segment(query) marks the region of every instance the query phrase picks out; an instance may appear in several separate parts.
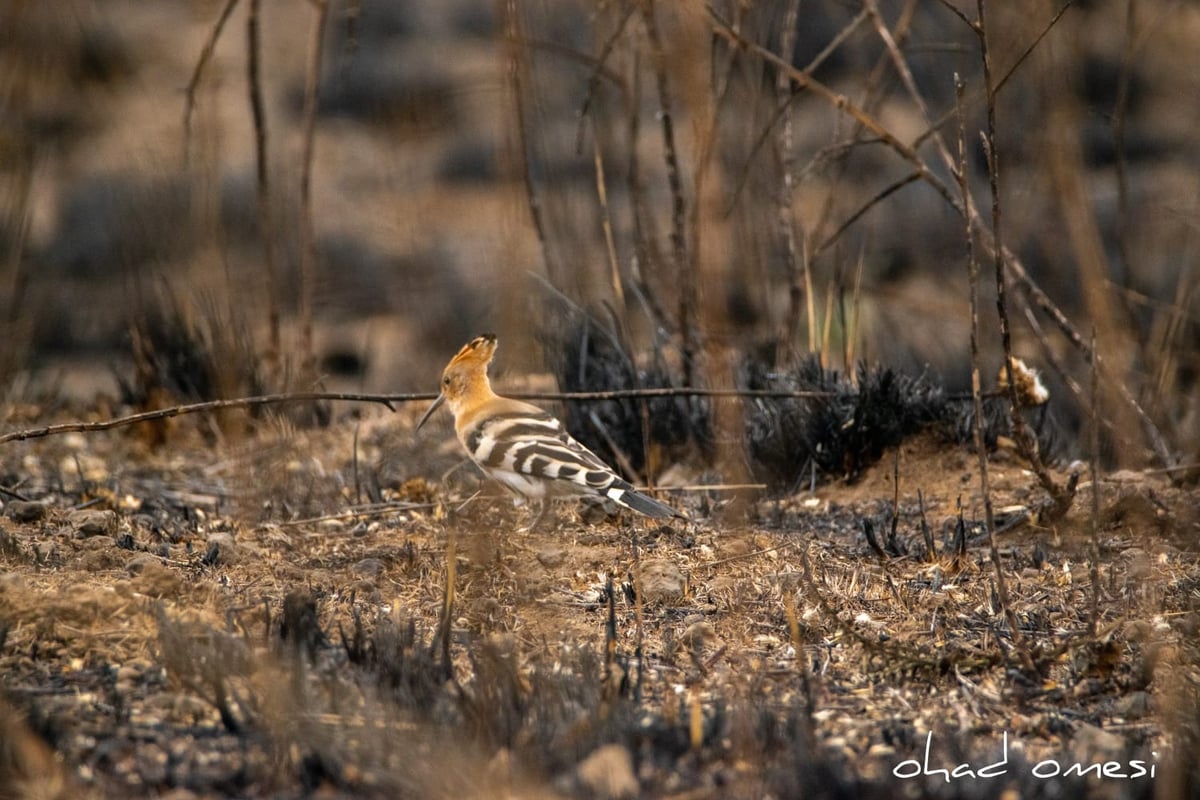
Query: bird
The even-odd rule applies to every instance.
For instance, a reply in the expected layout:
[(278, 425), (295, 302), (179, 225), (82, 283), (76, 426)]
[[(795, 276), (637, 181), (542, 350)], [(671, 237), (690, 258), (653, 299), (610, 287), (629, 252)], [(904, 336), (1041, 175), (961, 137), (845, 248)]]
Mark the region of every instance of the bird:
[(540, 502), (542, 507), (528, 528), (533, 529), (543, 520), (553, 496), (574, 495), (603, 497), (648, 517), (687, 519), (681, 512), (636, 490), (596, 455), (570, 435), (558, 419), (535, 405), (494, 393), (487, 373), (497, 348), (496, 334), (486, 333), (471, 339), (448, 363), (441, 376), (440, 392), (416, 426), (417, 431), (445, 403), (453, 415), (458, 439), (471, 459), (483, 472), (516, 493)]

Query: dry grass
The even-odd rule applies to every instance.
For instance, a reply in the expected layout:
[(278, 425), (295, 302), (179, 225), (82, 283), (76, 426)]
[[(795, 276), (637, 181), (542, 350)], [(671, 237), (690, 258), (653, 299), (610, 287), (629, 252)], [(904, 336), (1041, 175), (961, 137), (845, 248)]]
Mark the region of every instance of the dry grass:
[[(186, 788), (200, 796), (286, 796), (321, 785), (334, 796), (485, 796), (502, 780), (515, 796), (581, 792), (576, 766), (604, 743), (616, 742), (631, 752), (644, 793), (750, 797), (834, 786), (887, 795), (896, 764), (920, 755), (929, 731), (938, 762), (993, 758), (1007, 731), (1017, 782), (1040, 759), (1136, 758), (1159, 752), (1160, 782), (1173, 772), (1169, 731), (1193, 726), (1174, 694), (1188, 691), (1166, 677), (1187, 666), (1194, 615), (1196, 496), (1155, 477), (1130, 475), (1101, 484), (1101, 612), (1098, 637), (1089, 636), (1088, 501), (1048, 528), (1029, 518), (998, 535), (1013, 610), (1037, 665), (1037, 677), (1019, 672), (989, 576), (971, 455), (936, 438), (919, 438), (902, 444), (897, 492), (889, 455), (851, 484), (760, 504), (753, 520), (656, 528), (581, 522), (565, 507), (546, 530), (512, 534), (527, 513), (492, 493), (479, 497), (463, 470), (421, 497), (436, 506), (292, 523), (309, 498), (301, 473), (344, 488), (322, 504), (347, 508), (353, 427), (360, 424), (360, 461), (374, 469), (436, 446), (412, 439), (407, 423), (384, 418), (308, 434), (303, 462), (290, 449), (262, 446), (129, 459), (118, 434), (75, 443), (118, 513), (118, 535), (81, 536), (66, 512), (82, 495), (55, 488), (52, 440), (16, 445), (29, 478), (21, 490), (49, 501), (48, 516), (35, 524), (7, 520), (0, 612), (8, 632), (0, 657), (9, 694), (59, 730), (54, 743), (74, 781), (102, 795)], [(1008, 459), (993, 462), (995, 505), (1017, 518), (1041, 496), (1035, 479)], [(894, 520), (899, 551), (923, 550), (922, 520), (934, 531), (935, 558), (875, 556), (862, 537), (863, 520), (886, 532)], [(457, 581), (448, 648), (437, 637), (446, 570), (443, 557), (449, 531), (457, 531)], [(421, 468), (382, 478), (385, 500), (413, 500)], [(961, 503), (965, 551), (957, 555), (953, 540)], [(968, 782), (952, 791), (975, 796)]]
[[(1198, 274), (1193, 265), (1195, 13), (1173, 2), (1035, 4), (875, 2), (504, 4), (318, 2), (292, 27), (272, 0), (204, 5), (165, 2), (61, 14), (27, 2), (0, 10), (0, 230), (1, 433), (58, 422), (93, 422), (166, 403), (289, 389), (423, 390), (461, 341), (490, 328), (506, 342), (496, 378), (507, 387), (604, 390), (682, 384), (717, 390), (702, 400), (658, 397), (563, 407), (573, 430), (639, 482), (741, 487), (673, 490), (695, 521), (659, 528), (566, 507), (546, 530), (516, 534), (525, 512), (480, 483), (447, 436), (412, 437), (413, 415), (309, 405), (0, 444), (0, 796), (893, 796), (896, 766), (931, 747), (936, 764), (994, 761), (1007, 735), (1011, 768), (1005, 781), (910, 781), (914, 795), (1190, 796), (1200, 782), (1186, 755), (1200, 736), (1197, 666)], [(989, 393), (1009, 350), (1041, 369), (1052, 403), (1015, 414), (999, 393), (969, 407), (972, 367)], [(1034, 779), (1028, 768), (1040, 761), (1154, 763), (1154, 780)], [(823, 398), (727, 398), (728, 387), (817, 389)]]

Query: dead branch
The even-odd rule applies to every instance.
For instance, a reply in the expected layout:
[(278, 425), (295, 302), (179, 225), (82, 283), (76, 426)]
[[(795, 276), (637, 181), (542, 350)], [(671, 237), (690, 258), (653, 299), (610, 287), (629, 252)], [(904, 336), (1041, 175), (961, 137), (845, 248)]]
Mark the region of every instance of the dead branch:
[(531, 167), (530, 140), (524, 94), (528, 78), (528, 63), (522, 52), (525, 45), (519, 17), (520, 12), (516, 0), (507, 0), (504, 5), (505, 29), (505, 40), (507, 48), (507, 70), (518, 139), (520, 166), (532, 223), (543, 255), (544, 267), (552, 267), (539, 195), (533, 181)]
[[(757, 55), (764, 61), (785, 72), (798, 87), (811, 91), (856, 121), (911, 165), (919, 178), (930, 186), (959, 214), (969, 221), (982, 246), (990, 252), (995, 248), (1003, 254), (1003, 264), (1013, 279), (1038, 307), (1048, 314), (1077, 350), (1090, 360), (1095, 356), (1082, 335), (1065, 314), (1034, 281), (1019, 258), (1003, 244), (995, 241), (992, 231), (968, 197), (960, 198), (928, 165), (918, 154), (914, 145), (907, 145), (900, 141), (876, 118), (866, 110), (824, 84), (796, 69), (789, 63), (761, 45), (746, 38), (732, 28), (710, 4), (707, 10), (716, 34)], [(1135, 412), (1156, 455), (1167, 465), (1174, 464), (1174, 458), (1160, 430), (1136, 401), (1128, 387), (1119, 377), (1114, 380), (1119, 395)], [(957, 170), (953, 156), (943, 147), (939, 151), (949, 170)], [(993, 98), (998, 87), (993, 88)]]
[[(1004, 263), (999, 182), (1000, 178), (999, 154), (996, 149), (996, 95), (992, 77), (991, 54), (988, 42), (984, 4), (980, 1), (977, 5), (979, 17), (976, 29), (979, 41), (985, 91), (987, 127), (985, 141), (991, 202), (991, 234), (994, 244), (992, 250), (997, 308), (1009, 398), (1009, 412), (1015, 441), (1022, 455), (1031, 466), (1043, 488), (1049, 493), (1054, 502), (1050, 518), (1055, 519), (1066, 513), (1073, 501), (1073, 491), (1059, 485), (1051, 476), (1043, 461), (1035, 439), (1030, 432), (1020, 411), (1021, 405), (1013, 375), (1013, 361), (1011, 328), (1007, 307), (1007, 283)], [(961, 175), (964, 191), (964, 205), (968, 204), (965, 187), (965, 175)], [(939, 136), (935, 138), (939, 148), (945, 148)], [(965, 162), (960, 161), (959, 170), (966, 170)], [(916, 93), (915, 83), (909, 91)]]
[[(987, 451), (984, 442), (983, 427), (984, 423), (978, 342), (979, 334), (978, 289), (979, 271), (975, 248), (974, 226), (968, 217), (965, 230), (967, 266), (969, 281), (970, 345), (972, 394), (974, 413), (972, 428), (980, 475), (980, 488), (984, 505), (986, 533), (1000, 604), (1008, 625), (1014, 646), (1025, 670), (1031, 676), (1036, 675), (1036, 667), (1024, 640), (1012, 607), (1000, 555), (995, 540), (995, 519), (991, 493)], [(956, 75), (956, 94), (959, 111), (958, 144), (958, 162), (955, 173), (964, 206), (970, 205), (967, 171), (965, 124), (962, 109), (963, 81)], [(1013, 415), (1018, 413), (1014, 406)]]
[[(233, 408), (245, 408), (296, 402), (336, 401), (378, 403), (394, 411), (397, 403), (433, 401), (439, 395), (428, 392), (389, 394), (318, 392), (289, 392), (261, 396), (215, 400), (169, 407), (96, 422), (69, 422), (15, 431), (0, 435), (0, 444), (75, 432), (98, 432), (150, 421)], [(508, 395), (518, 399), (544, 401), (587, 401), (682, 396), (725, 398), (816, 398), (832, 396), (827, 392), (704, 389), (683, 387), (651, 388), (588, 392), (519, 392)]]
[[(616, 44), (620, 39), (628, 23), (637, 7), (632, 3), (627, 6), (616, 27), (604, 43), (594, 62), (588, 81), (584, 99), (577, 114), (579, 120), (576, 130), (576, 154), (582, 154), (583, 132), (583, 122), (587, 117), (590, 111), (592, 102), (599, 87), (601, 77), (605, 75), (607, 62)], [(614, 75), (609, 78), (620, 85), (620, 80)]]
[[(776, 96), (781, 99), (784, 111), (781, 125), (777, 129), (776, 144), (779, 152), (780, 172), (778, 191), (778, 224), (784, 244), (785, 268), (789, 278), (788, 309), (784, 336), (788, 352), (795, 348), (800, 329), (800, 319), (803, 308), (802, 297), (804, 284), (802, 270), (807, 273), (810, 261), (806, 257), (801, 265), (797, 255), (797, 225), (794, 209), (795, 180), (794, 171), (794, 139), (791, 114), (788, 108), (791, 95), (790, 81), (781, 72), (776, 75)], [(794, 0), (788, 6), (784, 15), (782, 47), (784, 57), (791, 61), (794, 56), (797, 23), (799, 11), (799, 0)]]
[[(1099, 504), (1099, 474), (1098, 465), (1100, 454), (1098, 399), (1099, 389), (1098, 371), (1094, 362), (1091, 370), (1089, 416), (1089, 447), (1090, 451), (1089, 466), (1091, 485), (1091, 513), (1090, 528), (1091, 562), (1090, 569), (1091, 591), (1088, 631), (1092, 638), (1096, 637), (1099, 614), (1099, 565), (1100, 559), (1099, 526), (1100, 509)], [(1092, 338), (1094, 347), (1095, 335), (1093, 330)]]
[(690, 263), (685, 229), (686, 207), (675, 139), (672, 112), (672, 99), (666, 71), (666, 53), (658, 29), (654, 0), (643, 0), (642, 14), (651, 48), (657, 88), (664, 156), (669, 187), (672, 200), (672, 219), (671, 238), (676, 271), (677, 287), (679, 293), (677, 319), (681, 340), (684, 381), (689, 383), (693, 382), (696, 350), (694, 320), (697, 310), (697, 287), (694, 265)]
[(196, 103), (196, 93), (200, 82), (226, 24), (239, 0), (227, 0), (211, 30), (202, 48), (185, 91), (185, 104), (183, 124), (184, 141), (183, 148), (184, 161), (187, 162), (190, 157), (191, 123)]
[(301, 334), (300, 351), (304, 360), (302, 374), (307, 381), (314, 371), (313, 334), (313, 316), (315, 225), (312, 208), (312, 177), (315, 143), (315, 129), (318, 106), (323, 46), (329, 11), (329, 0), (314, 0), (316, 18), (313, 23), (307, 56), (302, 121), (302, 150), (300, 184), (300, 306)]
[(270, 360), (276, 359), (281, 351), (278, 273), (275, 250), (273, 217), (271, 207), (266, 116), (261, 84), (261, 67), (260, 0), (250, 0), (247, 22), (247, 82), (253, 121), (255, 145), (257, 214), (267, 280), (268, 336), (268, 355)]

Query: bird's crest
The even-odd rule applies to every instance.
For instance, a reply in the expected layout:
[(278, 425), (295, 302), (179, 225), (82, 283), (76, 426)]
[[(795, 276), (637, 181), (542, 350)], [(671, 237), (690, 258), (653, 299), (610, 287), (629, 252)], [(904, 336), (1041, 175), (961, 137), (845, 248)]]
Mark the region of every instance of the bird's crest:
[(485, 333), (474, 338), (460, 349), (460, 350), (448, 364), (447, 369), (458, 367), (470, 367), (483, 368), (487, 366), (493, 358), (497, 345), (497, 338), (495, 334)]

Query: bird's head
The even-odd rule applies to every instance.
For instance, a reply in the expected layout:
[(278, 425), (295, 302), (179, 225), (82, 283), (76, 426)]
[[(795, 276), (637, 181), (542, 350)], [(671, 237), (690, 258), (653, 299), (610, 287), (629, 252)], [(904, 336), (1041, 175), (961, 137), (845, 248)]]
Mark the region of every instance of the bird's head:
[(443, 403), (447, 404), (457, 419), (460, 410), (475, 399), (489, 397), (491, 393), (487, 370), (497, 348), (497, 336), (487, 333), (476, 337), (461, 348), (444, 369), (440, 385), (440, 393), (418, 423), (418, 430)]

